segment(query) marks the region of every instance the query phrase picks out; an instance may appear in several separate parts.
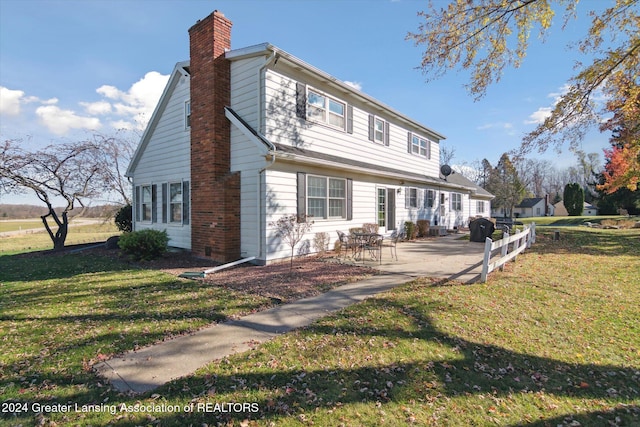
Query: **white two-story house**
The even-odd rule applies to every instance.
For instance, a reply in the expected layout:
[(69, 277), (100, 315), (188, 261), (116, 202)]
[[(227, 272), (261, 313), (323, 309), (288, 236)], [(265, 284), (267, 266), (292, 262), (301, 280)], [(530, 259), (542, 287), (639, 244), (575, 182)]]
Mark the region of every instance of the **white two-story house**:
[(288, 256), (290, 250), (276, 234), (271, 224), (284, 215), (297, 214), (314, 222), (304, 246), (311, 247), (315, 232), (327, 232), (335, 241), (337, 233), (367, 223), (377, 223), (382, 233), (401, 228), (405, 222), (425, 219), (448, 228), (465, 226), (472, 216), (489, 216), (492, 196), (468, 181), (450, 180), (440, 175), (439, 145), (444, 136), (269, 43), (235, 49), (230, 46), (231, 22), (217, 11), (190, 28), (190, 60), (176, 64), (165, 90), (143, 136), (127, 172), (134, 184), (134, 229), (154, 228), (168, 231), (171, 245), (224, 262), (251, 256), (264, 263)]

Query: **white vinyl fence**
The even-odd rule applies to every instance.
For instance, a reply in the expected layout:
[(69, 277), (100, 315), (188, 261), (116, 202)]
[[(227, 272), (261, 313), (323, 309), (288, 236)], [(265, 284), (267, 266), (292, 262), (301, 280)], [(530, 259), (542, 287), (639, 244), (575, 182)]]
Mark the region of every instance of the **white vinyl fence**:
[[(488, 274), (497, 268), (503, 269), (504, 264), (511, 259), (515, 260), (517, 255), (535, 243), (535, 222), (530, 225), (525, 226), (523, 231), (519, 232), (512, 236), (505, 232), (503, 238), (495, 242), (489, 237), (486, 238), (482, 270), (480, 280), (482, 283), (486, 282)], [(499, 249), (501, 249), (499, 258), (495, 258), (493, 255)]]

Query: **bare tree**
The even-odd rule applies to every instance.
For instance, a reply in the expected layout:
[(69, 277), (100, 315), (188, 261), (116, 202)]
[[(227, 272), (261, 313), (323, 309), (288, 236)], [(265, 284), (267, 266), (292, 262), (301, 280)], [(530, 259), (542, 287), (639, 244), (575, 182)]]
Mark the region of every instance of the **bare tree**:
[[(18, 146), (20, 141), (4, 141), (0, 151), (0, 190), (4, 192), (23, 193), (31, 190), (47, 207), (48, 213), (40, 217), (53, 243), (54, 251), (64, 248), (69, 222), (67, 214), (77, 206), (84, 207), (84, 200), (97, 196), (105, 191), (107, 180), (104, 171), (103, 157), (98, 145), (90, 141), (52, 145), (35, 152), (26, 151)], [(52, 205), (60, 199), (66, 203), (59, 215)], [(49, 223), (49, 217), (55, 225)], [(54, 231), (51, 227), (58, 227)]]
[(441, 144), (440, 151), (440, 164), (443, 165), (451, 165), (451, 162), (455, 156), (455, 149), (454, 147), (450, 147)]
[(306, 233), (309, 232), (314, 222), (308, 220), (306, 216), (301, 218), (294, 214), (292, 215), (284, 215), (275, 222), (270, 223), (270, 226), (275, 227), (277, 236), (281, 238), (286, 243), (291, 247), (290, 272), (293, 268), (293, 263), (295, 248), (298, 243), (300, 243)]
[(110, 136), (95, 133), (92, 137), (92, 142), (99, 147), (102, 158), (104, 176), (106, 180), (106, 184), (110, 193), (114, 193), (124, 205), (130, 205), (132, 196), (131, 185), (125, 175), (126, 170), (133, 156), (139, 135), (126, 133), (128, 132), (124, 130), (119, 130), (115, 134)]

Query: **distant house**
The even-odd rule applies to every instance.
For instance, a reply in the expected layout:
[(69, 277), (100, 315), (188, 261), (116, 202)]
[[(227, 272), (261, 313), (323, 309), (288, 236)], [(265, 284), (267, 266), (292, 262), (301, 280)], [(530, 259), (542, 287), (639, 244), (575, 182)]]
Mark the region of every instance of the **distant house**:
[(221, 12), (216, 11), (190, 28), (190, 60), (177, 63), (126, 172), (134, 187), (134, 229), (166, 229), (172, 245), (221, 262), (233, 261), (243, 257), (255, 257), (260, 264), (288, 256), (289, 251), (272, 224), (283, 215), (294, 215), (314, 221), (312, 229), (301, 244), (311, 249), (315, 232), (329, 232), (333, 243), (337, 238), (336, 230), (347, 231), (364, 223), (377, 223), (382, 233), (401, 228), (405, 221), (428, 220), (450, 228), (467, 225), (470, 216), (490, 216), (492, 195), (453, 175), (446, 178), (440, 176), (440, 142), (444, 136), (287, 52), (267, 43), (231, 50), (231, 22)]
[(514, 207), (514, 216), (522, 218), (533, 217), (546, 216), (554, 214), (554, 205), (548, 203), (548, 198), (536, 197), (538, 198), (524, 198), (519, 204)]
[[(590, 203), (584, 202), (583, 213), (582, 211), (582, 216), (594, 216), (598, 215), (598, 208)], [(556, 216), (569, 216), (562, 200), (554, 205), (555, 211), (553, 215)]]

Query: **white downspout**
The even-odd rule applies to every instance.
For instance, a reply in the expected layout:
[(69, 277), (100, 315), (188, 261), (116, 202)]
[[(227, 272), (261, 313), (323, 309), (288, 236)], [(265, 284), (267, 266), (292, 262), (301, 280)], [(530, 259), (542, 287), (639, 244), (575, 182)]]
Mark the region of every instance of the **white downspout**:
[[(260, 68), (258, 74), (259, 93), (257, 109), (258, 109), (258, 125), (256, 130), (264, 140), (270, 144), (269, 154), (271, 154), (271, 162), (263, 168), (258, 171), (257, 176), (257, 190), (256, 194), (257, 204), (257, 212), (259, 244), (259, 249), (258, 258), (263, 260), (263, 253), (266, 264), (266, 256), (264, 248), (263, 237), (266, 233), (266, 228), (262, 220), (263, 209), (262, 202), (262, 176), (265, 175), (265, 189), (266, 187), (266, 176), (265, 171), (275, 163), (276, 159), (276, 147), (262, 134), (263, 116), (263, 106), (266, 102), (266, 69), (276, 58), (276, 52), (274, 51)], [(266, 220), (266, 212), (265, 217)]]

